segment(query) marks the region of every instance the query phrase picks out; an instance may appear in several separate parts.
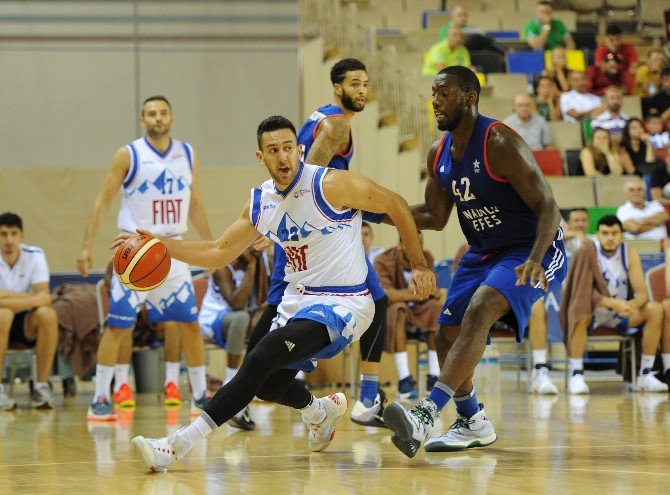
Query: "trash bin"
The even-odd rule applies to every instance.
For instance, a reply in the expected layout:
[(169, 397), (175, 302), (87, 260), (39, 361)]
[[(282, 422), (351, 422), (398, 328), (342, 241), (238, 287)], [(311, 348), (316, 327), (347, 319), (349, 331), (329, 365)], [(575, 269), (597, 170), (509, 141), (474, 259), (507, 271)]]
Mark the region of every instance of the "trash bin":
[(147, 350), (135, 351), (132, 357), (135, 380), (136, 391), (139, 393), (154, 392), (160, 392), (162, 389), (163, 381), (160, 354), (162, 350), (156, 350), (147, 348)]

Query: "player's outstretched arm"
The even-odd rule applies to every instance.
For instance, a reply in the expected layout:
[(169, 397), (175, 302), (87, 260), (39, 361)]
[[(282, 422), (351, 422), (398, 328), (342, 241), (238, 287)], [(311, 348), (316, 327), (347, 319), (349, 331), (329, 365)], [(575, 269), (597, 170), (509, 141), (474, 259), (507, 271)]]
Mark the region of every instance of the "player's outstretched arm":
[(547, 284), (545, 273), (541, 263), (544, 255), (554, 239), (561, 219), (560, 212), (547, 183), (528, 146), (518, 134), (503, 125), (496, 125), (491, 129), (487, 146), (488, 165), (493, 175), (501, 179), (509, 181), (512, 186), (529, 208), (538, 214), (536, 237), (530, 253), (525, 263), (516, 267), (517, 279), (517, 285), (524, 285), (529, 278), (530, 284), (535, 285), (539, 281), (541, 287), (546, 290)]
[(350, 127), (348, 121), (342, 116), (335, 116), (323, 119), (318, 126), (317, 135), (305, 159), (305, 163), (317, 165), (324, 167), (328, 167), (333, 157), (339, 150), (344, 145), (348, 142), (350, 133)]
[[(164, 243), (171, 257), (191, 265), (214, 269), (221, 268), (229, 264), (244, 252), (260, 235), (249, 219), (249, 203), (244, 208), (241, 216), (215, 241), (190, 241), (178, 240), (162, 236), (154, 236)], [(115, 249), (129, 237), (126, 233), (117, 237), (109, 249)], [(150, 231), (138, 230), (139, 233), (154, 235)]]
[(323, 180), (323, 190), (325, 198), (331, 205), (338, 209), (351, 208), (376, 213), (387, 214), (396, 227), (403, 242), (406, 246), (413, 272), (412, 276), (413, 284), (410, 284), (420, 298), (425, 299), (433, 293), (436, 285), (434, 273), (427, 264), (420, 241), (417, 228), (408, 204), (402, 196), (385, 188), (364, 176), (347, 171), (329, 170)]
[(428, 154), (426, 166), (427, 172), (427, 181), (424, 196), (424, 203), (413, 205), (411, 208), (414, 220), (417, 226), (421, 230), (443, 230), (446, 225), (454, 204), (453, 201), (442, 187), (434, 173), (433, 166), (440, 145), (440, 141), (435, 141), (431, 147)]
[(110, 168), (103, 181), (88, 219), (86, 227), (80, 255), (76, 262), (78, 271), (84, 276), (88, 275), (88, 270), (93, 267), (92, 247), (93, 241), (105, 217), (106, 212), (121, 186), (130, 168), (130, 153), (126, 147), (122, 147), (117, 150), (115, 154)]

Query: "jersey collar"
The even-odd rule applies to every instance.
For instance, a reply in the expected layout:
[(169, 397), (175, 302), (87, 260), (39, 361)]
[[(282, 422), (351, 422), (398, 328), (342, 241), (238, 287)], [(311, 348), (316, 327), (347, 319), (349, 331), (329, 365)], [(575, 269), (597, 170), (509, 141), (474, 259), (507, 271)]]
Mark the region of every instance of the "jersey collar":
[(292, 181), (289, 185), (284, 191), (280, 191), (276, 186), (276, 183), (272, 182), (275, 190), (275, 193), (281, 195), (282, 197), (286, 197), (296, 185), (300, 179), (303, 171), (304, 166), (302, 162), (300, 162), (298, 171), (296, 175)]

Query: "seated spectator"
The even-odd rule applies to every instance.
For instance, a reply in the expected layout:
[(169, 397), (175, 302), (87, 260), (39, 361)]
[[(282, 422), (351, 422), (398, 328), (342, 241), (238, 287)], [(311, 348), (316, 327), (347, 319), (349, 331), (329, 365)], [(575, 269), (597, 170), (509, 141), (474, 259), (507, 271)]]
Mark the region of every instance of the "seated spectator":
[(670, 143), (670, 133), (664, 130), (664, 123), (658, 114), (652, 114), (647, 119), (646, 123), (649, 134), (649, 139), (658, 157), (658, 151), (662, 149), (666, 149)]
[(541, 0), (537, 2), (536, 13), (536, 17), (527, 23), (524, 29), (524, 37), (533, 50), (552, 50), (557, 47), (563, 46), (568, 49), (575, 49), (575, 42), (565, 24), (560, 20), (553, 18), (553, 2), (546, 0)]
[(619, 26), (612, 24), (607, 26), (606, 36), (604, 40), (604, 44), (597, 46), (594, 55), (595, 66), (600, 67), (606, 61), (608, 53), (617, 53), (620, 57), (623, 71), (629, 73), (633, 74), (637, 67), (638, 57), (637, 53), (632, 45), (621, 40), (621, 30)]
[[(443, 302), (443, 294), (438, 287), (429, 299), (421, 301), (408, 286), (411, 269), (406, 249), (400, 239), (398, 245), (378, 255), (374, 263), (381, 284), (388, 296), (389, 304), (387, 311), (387, 331), (384, 351), (394, 354), (398, 378), (398, 398), (416, 398), (418, 394), (414, 378), (409, 371), (408, 357), (406, 350), (406, 324), (413, 325), (423, 332), (428, 332), (428, 374), (426, 378), (426, 389), (431, 390), (440, 373), (440, 368), (435, 349), (434, 336), (439, 327), (438, 320)], [(434, 267), (434, 258), (430, 252), (423, 251), (429, 266)]]
[(361, 231), (363, 244), (366, 256), (367, 256), (371, 263), (373, 263), (377, 256), (383, 252), (384, 248), (380, 247), (376, 247), (372, 246), (373, 241), (374, 237), (371, 225), (367, 221), (363, 221), (362, 224)]
[(604, 101), (604, 111), (591, 120), (591, 128), (599, 127), (608, 131), (614, 142), (617, 146), (621, 142), (623, 131), (629, 116), (621, 112), (621, 108), (623, 101), (623, 94), (620, 88), (615, 86), (609, 86), (604, 94), (603, 103)]
[(546, 121), (560, 121), (562, 118), (559, 103), (559, 94), (554, 83), (551, 78), (544, 76), (536, 80), (534, 90), (536, 96), (535, 100), (537, 111)]
[(624, 192), (628, 201), (617, 208), (617, 216), (622, 223), (624, 231), (624, 238), (630, 240), (644, 239), (649, 240), (663, 240), (668, 236), (665, 224), (668, 220), (668, 215), (665, 208), (656, 200), (646, 201), (646, 187), (644, 181), (637, 176), (624, 184)]
[(654, 168), (650, 174), (650, 178), (651, 198), (665, 206), (670, 205), (670, 179), (670, 153), (666, 153), (664, 164)]
[(559, 102), (561, 113), (564, 121), (569, 122), (577, 122), (585, 120), (590, 117), (595, 117), (605, 109), (599, 97), (588, 92), (586, 88), (586, 78), (584, 73), (575, 71), (571, 71), (568, 78), (570, 84), (571, 90), (560, 95)]
[(631, 94), (633, 87), (633, 80), (631, 74), (623, 70), (620, 54), (613, 52), (608, 52), (605, 56), (603, 63), (598, 66), (590, 66), (587, 70), (587, 91), (597, 95), (603, 95), (608, 87), (613, 86), (620, 87), (626, 95)]
[[(30, 395), (31, 407), (35, 409), (52, 409), (54, 405), (48, 381), (49, 375), (52, 368), (58, 342), (58, 326), (57, 315), (51, 304), (52, 300), (49, 290), (49, 270), (44, 253), (40, 248), (23, 244), (24, 235), (22, 219), (14, 213), (7, 212), (0, 215), (0, 364), (4, 363), (8, 344), (18, 345), (27, 348), (34, 348), (37, 360), (37, 373), (35, 385)], [(17, 404), (5, 391), (4, 385), (0, 384), (0, 411), (14, 410)]]
[(446, 40), (438, 42), (429, 49), (424, 59), (422, 70), (423, 76), (434, 76), (442, 69), (450, 66), (457, 65), (469, 67), (471, 64), (470, 56), (468, 51), (463, 44), (463, 36), (462, 29), (454, 26), (450, 30)]
[(661, 81), (659, 89), (653, 96), (642, 99), (642, 103), (643, 115), (645, 118), (655, 113), (659, 115), (662, 120), (666, 125), (669, 119), (670, 121), (670, 67), (664, 67), (661, 72)]
[(482, 34), (483, 30), (473, 27), (467, 27), (468, 15), (466, 4), (457, 4), (449, 10), (451, 18), (446, 24), (441, 27), (438, 33), (438, 41), (443, 41), (448, 38), (448, 33), (452, 27), (458, 27), (462, 29), (463, 34), (467, 35), (470, 34)]
[[(547, 365), (547, 313), (545, 304), (547, 297), (543, 297), (532, 306), (528, 330), (532, 354), (533, 370), (530, 386), (531, 393), (542, 395), (553, 395), (558, 394), (558, 390), (549, 376), (549, 369)], [(564, 230), (564, 243), (567, 256), (569, 260), (587, 238), (589, 222), (587, 210), (583, 208), (577, 208), (570, 211)]]
[[(594, 328), (605, 327), (616, 329), (623, 335), (629, 335), (637, 327), (644, 325), (642, 336), (642, 356), (638, 386), (640, 390), (651, 392), (667, 392), (668, 386), (657, 379), (652, 371), (656, 353), (663, 333), (663, 308), (660, 302), (649, 301), (640, 258), (636, 250), (624, 242), (622, 224), (615, 215), (606, 215), (598, 221), (597, 239), (593, 242), (587, 241), (576, 253), (570, 266), (559, 310), (559, 317), (566, 334), (571, 375), (568, 384), (568, 394), (589, 394), (590, 390), (584, 379), (583, 357), (589, 332)], [(664, 348), (663, 353), (670, 352)]]
[(651, 142), (649, 134), (645, 133), (643, 124), (641, 120), (637, 118), (632, 118), (627, 120), (623, 132), (620, 149), (622, 164), (625, 170), (634, 169), (635, 173), (641, 176), (652, 171), (657, 161), (654, 147)]
[[(624, 172), (620, 157), (618, 150), (614, 145), (608, 131), (600, 128), (595, 128), (592, 133), (591, 139), (586, 147), (582, 149), (579, 156), (585, 176), (618, 175), (622, 175)], [(634, 173), (633, 169), (624, 171), (628, 173)]]
[(505, 118), (503, 122), (517, 132), (526, 142), (532, 150), (541, 150), (551, 144), (551, 137), (549, 128), (545, 119), (533, 111), (533, 98), (527, 94), (520, 94), (514, 97), (514, 112)]
[(647, 62), (636, 69), (635, 74), (635, 80), (633, 94), (640, 96), (652, 96), (656, 94), (660, 88), (661, 84), (661, 72), (666, 63), (666, 58), (663, 49), (659, 48), (652, 48), (648, 53), (647, 58)]
[(569, 71), (567, 67), (567, 61), (566, 50), (561, 47), (552, 50), (552, 68), (544, 71), (543, 75), (550, 78), (555, 84), (559, 94), (567, 91), (571, 88), (568, 79)]

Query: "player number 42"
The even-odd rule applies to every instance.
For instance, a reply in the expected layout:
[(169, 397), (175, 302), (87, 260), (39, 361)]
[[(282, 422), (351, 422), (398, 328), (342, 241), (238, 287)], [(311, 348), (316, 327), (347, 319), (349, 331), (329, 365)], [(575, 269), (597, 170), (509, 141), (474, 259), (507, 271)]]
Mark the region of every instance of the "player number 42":
[(452, 180), (452, 190), (453, 194), (461, 200), (461, 202), (465, 202), (476, 199), (475, 195), (470, 192), (470, 181), (468, 177), (462, 177), (460, 181), (464, 187), (464, 191), (462, 192), (458, 189), (456, 184), (457, 182), (456, 180)]

